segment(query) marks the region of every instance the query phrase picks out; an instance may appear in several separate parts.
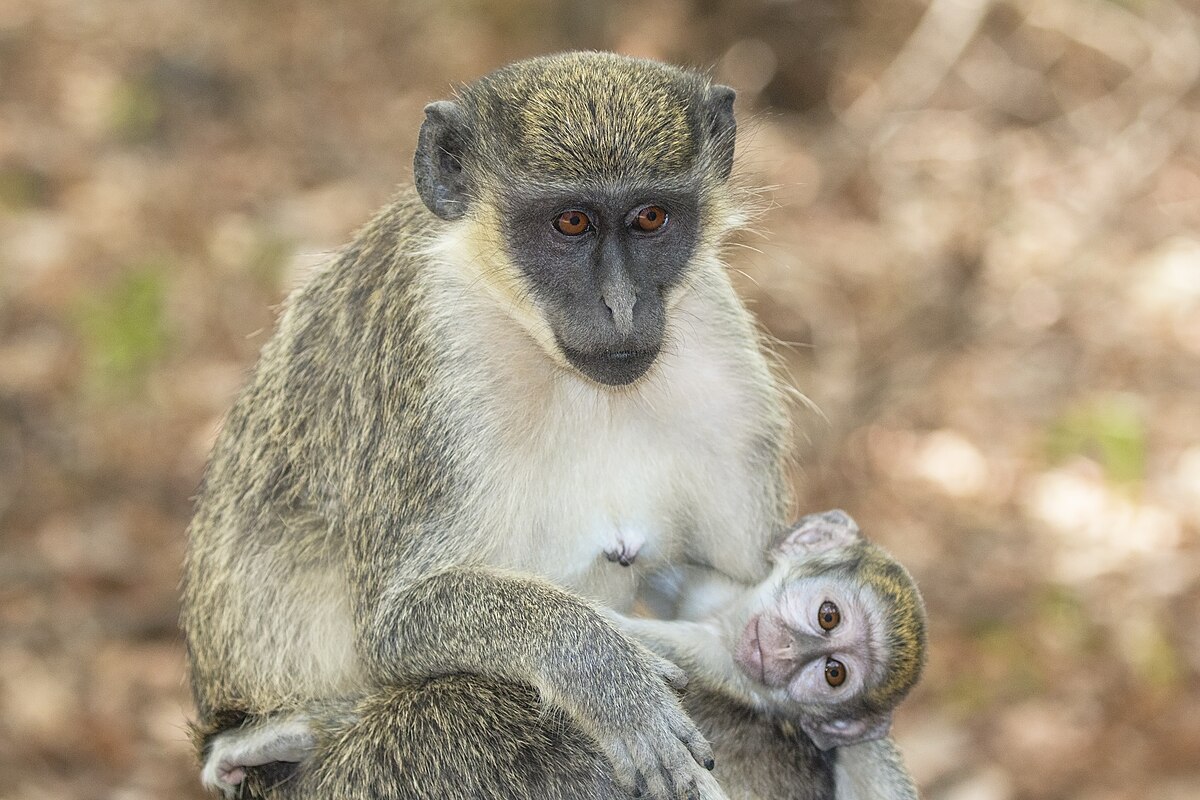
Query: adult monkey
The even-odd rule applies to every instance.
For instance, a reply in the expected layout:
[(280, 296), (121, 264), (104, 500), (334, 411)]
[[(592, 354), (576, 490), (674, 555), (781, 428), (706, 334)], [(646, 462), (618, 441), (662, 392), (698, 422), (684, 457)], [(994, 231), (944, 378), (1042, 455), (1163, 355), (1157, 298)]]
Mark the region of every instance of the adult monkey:
[[(682, 684), (682, 672), (613, 628), (594, 605), (627, 610), (645, 572), (683, 562), (705, 565), (748, 585), (767, 574), (766, 542), (784, 526), (789, 497), (781, 463), (786, 424), (780, 389), (767, 368), (751, 320), (731, 287), (718, 256), (719, 243), (743, 218), (729, 180), (734, 148), (733, 91), (695, 73), (608, 53), (571, 53), (512, 64), (465, 88), (457, 99), (428, 105), (415, 159), (416, 194), (402, 192), (335, 260), (293, 295), (215, 446), (191, 528), (182, 604), (201, 743), (226, 730), (456, 672), (533, 688), (544, 707), (563, 712), (609, 761), (619, 787), (660, 797), (694, 795), (712, 752), (667, 686)], [(615, 536), (640, 543), (637, 570), (614, 569), (600, 552)]]

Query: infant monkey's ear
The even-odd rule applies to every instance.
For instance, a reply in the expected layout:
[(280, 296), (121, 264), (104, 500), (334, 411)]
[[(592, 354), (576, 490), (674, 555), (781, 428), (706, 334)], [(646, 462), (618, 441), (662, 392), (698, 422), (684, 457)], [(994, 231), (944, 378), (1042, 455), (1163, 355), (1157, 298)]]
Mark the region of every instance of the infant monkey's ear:
[(775, 548), (781, 554), (796, 558), (800, 558), (851, 545), (862, 539), (861, 531), (853, 519), (840, 508), (826, 512), (808, 515), (800, 519), (796, 526), (785, 535)]
[(890, 711), (844, 718), (838, 718), (823, 720), (801, 720), (801, 726), (817, 746), (824, 751), (837, 747), (852, 745), (884, 738), (888, 735), (892, 722), (892, 715)]

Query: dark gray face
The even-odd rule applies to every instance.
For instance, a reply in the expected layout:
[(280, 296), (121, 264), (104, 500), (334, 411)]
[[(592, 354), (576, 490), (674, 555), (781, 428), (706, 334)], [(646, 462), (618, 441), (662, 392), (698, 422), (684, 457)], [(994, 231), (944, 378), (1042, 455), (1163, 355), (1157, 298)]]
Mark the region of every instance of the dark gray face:
[(699, 194), (684, 191), (668, 192), (648, 188), (605, 192), (589, 191), (537, 197), (504, 197), (505, 238), (511, 259), (529, 280), (534, 298), (553, 330), (558, 347), (571, 364), (590, 379), (608, 385), (626, 385), (636, 380), (651, 366), (661, 349), (666, 321), (664, 298), (669, 288), (678, 283), (696, 247), (699, 225)]

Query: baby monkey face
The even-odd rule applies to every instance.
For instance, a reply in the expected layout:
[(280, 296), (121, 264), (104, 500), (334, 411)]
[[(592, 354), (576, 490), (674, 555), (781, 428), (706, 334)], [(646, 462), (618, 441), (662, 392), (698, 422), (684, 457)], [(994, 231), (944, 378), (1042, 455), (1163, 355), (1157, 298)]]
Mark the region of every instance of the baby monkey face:
[(880, 678), (881, 664), (885, 663), (885, 638), (881, 635), (879, 615), (874, 612), (879, 603), (869, 588), (827, 576), (815, 576), (792, 579), (773, 591), (764, 592), (741, 634), (733, 652), (736, 664), (748, 677), (778, 694), (780, 701), (807, 706), (832, 706), (856, 698)]

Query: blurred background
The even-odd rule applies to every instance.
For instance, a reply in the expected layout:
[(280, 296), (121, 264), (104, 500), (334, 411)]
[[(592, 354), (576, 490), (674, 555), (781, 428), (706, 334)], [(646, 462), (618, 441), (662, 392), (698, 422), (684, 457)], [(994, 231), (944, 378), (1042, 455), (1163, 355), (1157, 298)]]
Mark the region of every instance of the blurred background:
[(1200, 798), (1200, 12), (1184, 0), (659, 0), (653, 3), (535, 0), (299, 3), (280, 0), (0, 0), (0, 799), (201, 797), (184, 730), (191, 709), (176, 623), (178, 574), (191, 499), (215, 431), (272, 327), (277, 304), (307, 268), (327, 258), (410, 174), (422, 105), (506, 61), (565, 48), (602, 48), (700, 66), (739, 90), (741, 176), (767, 190), (768, 209), (729, 255), (738, 286), (774, 337), (793, 380), (820, 412), (796, 404), (797, 487), (804, 511), (843, 506), (917, 574), (932, 613), (932, 657), (923, 682), (899, 713), (896, 734), (927, 797), (948, 800)]

